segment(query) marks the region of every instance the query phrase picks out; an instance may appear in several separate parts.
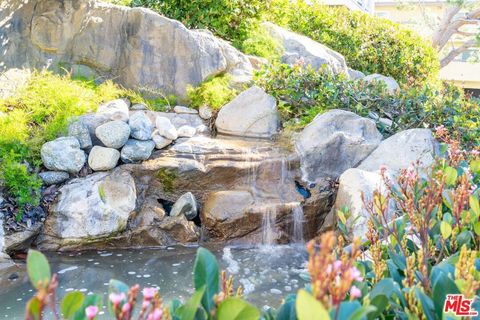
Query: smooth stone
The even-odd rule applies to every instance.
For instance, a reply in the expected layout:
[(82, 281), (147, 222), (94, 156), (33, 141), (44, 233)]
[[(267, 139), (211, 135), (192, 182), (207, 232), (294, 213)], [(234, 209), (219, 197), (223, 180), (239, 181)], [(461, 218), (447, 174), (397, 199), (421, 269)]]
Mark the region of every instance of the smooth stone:
[(43, 164), (47, 169), (55, 171), (65, 171), (71, 173), (78, 173), (82, 168), (85, 163), (86, 157), (85, 152), (80, 149), (80, 144), (77, 138), (73, 137), (61, 137), (46, 143), (41, 147), (41, 156)]
[(113, 121), (118, 120), (126, 122), (129, 120), (129, 108), (130, 102), (125, 99), (117, 99), (100, 105), (96, 112), (99, 114), (106, 115), (109, 119)]
[(417, 166), (422, 169), (427, 169), (433, 164), (435, 156), (439, 154), (439, 145), (432, 133), (429, 129), (409, 129), (398, 133), (382, 141), (376, 149), (366, 158), (362, 161), (358, 168), (367, 171), (376, 171), (380, 169), (380, 166), (385, 166), (387, 170), (393, 174), (398, 173), (401, 169), (405, 169), (411, 166)]
[(204, 105), (199, 107), (199, 115), (202, 119), (207, 120), (211, 119), (213, 115), (213, 110), (208, 106)]
[(155, 148), (158, 149), (162, 149), (166, 147), (172, 143), (172, 140), (166, 138), (160, 135), (156, 129), (152, 135), (152, 139), (155, 144)]
[(215, 124), (218, 132), (225, 134), (238, 136), (264, 138), (269, 138), (276, 134), (279, 128), (279, 117), (275, 98), (269, 95), (257, 86), (253, 86), (241, 93), (230, 102), (221, 108), (216, 119)]
[(189, 138), (194, 136), (196, 132), (196, 129), (190, 126), (182, 126), (177, 130), (178, 136), (179, 137), (185, 137)]
[(174, 110), (175, 113), (180, 114), (198, 114), (198, 111), (194, 109), (183, 106), (175, 106), (173, 110)]
[(38, 175), (42, 180), (45, 185), (49, 185), (58, 184), (63, 182), (69, 179), (69, 174), (68, 172), (58, 171), (43, 171), (45, 172), (40, 172)]
[(121, 158), (124, 163), (133, 163), (146, 160), (151, 156), (152, 152), (155, 147), (155, 143), (151, 140), (143, 141), (139, 140), (129, 139), (121, 151)]
[(150, 119), (146, 116), (144, 112), (140, 111), (134, 113), (130, 115), (129, 124), (131, 130), (130, 134), (132, 138), (139, 140), (150, 140), (154, 127)]
[(97, 137), (106, 147), (118, 149), (124, 146), (129, 138), (131, 131), (130, 127), (126, 122), (119, 120), (111, 121), (101, 125), (96, 128), (95, 133)]
[(88, 158), (88, 163), (91, 169), (95, 171), (103, 171), (110, 170), (116, 167), (117, 164), (120, 157), (120, 153), (117, 149), (103, 147), (99, 146), (94, 146), (91, 151)]
[(197, 204), (194, 196), (191, 192), (187, 192), (180, 197), (174, 204), (169, 215), (173, 217), (183, 215), (189, 220), (193, 220), (198, 214), (197, 208)]
[(77, 122), (74, 122), (68, 126), (68, 135), (77, 138), (79, 142), (81, 150), (82, 149), (88, 149), (92, 147), (92, 141), (89, 130), (86, 126), (81, 123)]
[(171, 140), (175, 140), (178, 138), (178, 134), (177, 130), (170, 120), (168, 118), (164, 117), (158, 116), (155, 121), (156, 127), (158, 131), (159, 134), (164, 137)]

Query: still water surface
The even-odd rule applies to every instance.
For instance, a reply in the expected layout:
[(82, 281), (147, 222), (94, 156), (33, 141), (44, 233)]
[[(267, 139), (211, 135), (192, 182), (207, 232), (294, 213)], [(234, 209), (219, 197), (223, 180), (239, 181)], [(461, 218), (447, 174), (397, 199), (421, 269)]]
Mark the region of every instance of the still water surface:
[[(59, 281), (58, 295), (62, 296), (71, 290), (79, 290), (87, 294), (98, 293), (103, 294), (105, 300), (108, 287), (108, 280), (113, 278), (123, 281), (129, 285), (138, 284), (142, 287), (149, 286), (158, 287), (163, 298), (168, 301), (175, 297), (185, 301), (193, 291), (192, 271), (197, 247), (176, 246), (162, 249), (142, 249), (103, 251), (94, 251), (70, 253), (51, 253), (47, 254), (52, 267), (52, 271), (58, 273)], [(285, 296), (303, 287), (305, 283), (299, 275), (305, 271), (307, 255), (302, 244), (293, 246), (245, 247), (227, 246), (210, 246), (209, 248), (216, 256), (222, 269), (234, 276), (236, 286), (241, 285), (244, 289), (244, 297), (259, 308), (268, 306), (278, 307)], [(24, 273), (18, 272), (19, 278), (8, 281), (9, 274), (0, 274), (0, 318), (13, 319), (23, 319), (24, 305), (33, 294), (33, 290)], [(101, 319), (107, 319), (106, 309), (103, 309)]]

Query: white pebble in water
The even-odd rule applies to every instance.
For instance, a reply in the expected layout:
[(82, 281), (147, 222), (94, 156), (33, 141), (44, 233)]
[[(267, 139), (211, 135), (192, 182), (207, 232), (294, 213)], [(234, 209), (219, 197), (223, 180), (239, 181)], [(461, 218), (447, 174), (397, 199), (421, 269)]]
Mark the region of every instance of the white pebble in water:
[(129, 271), (128, 274), (130, 275), (134, 275), (137, 273), (133, 271)]
[(143, 275), (144, 278), (148, 278), (151, 276), (148, 274)]
[(269, 291), (273, 294), (277, 294), (278, 295), (282, 294), (282, 291), (274, 288), (273, 288)]
[(285, 291), (291, 291), (292, 289), (292, 287), (290, 286), (286, 286), (284, 287)]

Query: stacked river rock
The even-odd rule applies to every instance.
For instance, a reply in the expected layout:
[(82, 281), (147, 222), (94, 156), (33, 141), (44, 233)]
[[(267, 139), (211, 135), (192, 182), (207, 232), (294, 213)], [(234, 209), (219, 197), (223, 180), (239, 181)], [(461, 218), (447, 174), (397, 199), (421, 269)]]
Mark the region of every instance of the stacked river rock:
[[(130, 102), (125, 99), (118, 99), (101, 105), (95, 114), (90, 114), (82, 116), (76, 121), (70, 124), (67, 137), (61, 137), (44, 144), (41, 149), (41, 155), (44, 166), (51, 171), (41, 172), (40, 176), (46, 185), (55, 184), (68, 180), (70, 174), (76, 174), (83, 168), (86, 162), (93, 171), (106, 171), (115, 168), (120, 160), (124, 163), (136, 163), (149, 159), (154, 149), (162, 149), (169, 145), (178, 138), (187, 137), (192, 137), (198, 133), (207, 132), (208, 128), (204, 125), (196, 110), (181, 106), (174, 107), (175, 113), (165, 113), (149, 111), (146, 107), (140, 104), (133, 105), (130, 111)], [(176, 122), (177, 126), (171, 122)]]

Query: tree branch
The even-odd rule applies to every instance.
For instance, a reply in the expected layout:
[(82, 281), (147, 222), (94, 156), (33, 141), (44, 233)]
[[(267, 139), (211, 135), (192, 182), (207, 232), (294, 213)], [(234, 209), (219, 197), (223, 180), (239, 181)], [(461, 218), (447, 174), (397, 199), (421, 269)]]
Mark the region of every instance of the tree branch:
[(450, 51), (445, 57), (441, 59), (440, 64), (441, 68), (445, 67), (448, 64), (456, 57), (467, 50), (472, 47), (475, 47), (477, 43), (476, 39), (473, 38), (466, 41), (460, 46)]

